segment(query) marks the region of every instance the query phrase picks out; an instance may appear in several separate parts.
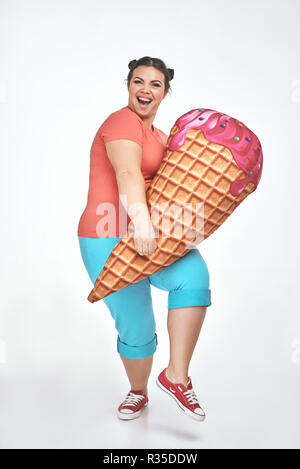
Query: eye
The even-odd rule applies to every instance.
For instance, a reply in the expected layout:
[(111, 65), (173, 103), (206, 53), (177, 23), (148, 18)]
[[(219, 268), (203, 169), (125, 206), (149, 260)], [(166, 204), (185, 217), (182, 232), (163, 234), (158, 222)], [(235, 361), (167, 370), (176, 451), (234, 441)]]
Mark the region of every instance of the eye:
[[(160, 84), (156, 83), (155, 82), (154, 86), (158, 87), (162, 86)], [(141, 81), (139, 80), (134, 80), (134, 83), (141, 83)]]

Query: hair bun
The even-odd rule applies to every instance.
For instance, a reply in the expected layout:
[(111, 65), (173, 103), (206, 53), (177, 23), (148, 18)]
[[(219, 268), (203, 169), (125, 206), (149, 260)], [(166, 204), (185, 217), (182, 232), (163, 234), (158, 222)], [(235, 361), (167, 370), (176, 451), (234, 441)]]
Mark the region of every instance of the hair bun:
[(174, 69), (172, 69), (168, 68), (169, 80), (172, 80), (174, 76)]
[(131, 69), (136, 65), (137, 61), (136, 59), (132, 60), (131, 60), (128, 65), (128, 68)]

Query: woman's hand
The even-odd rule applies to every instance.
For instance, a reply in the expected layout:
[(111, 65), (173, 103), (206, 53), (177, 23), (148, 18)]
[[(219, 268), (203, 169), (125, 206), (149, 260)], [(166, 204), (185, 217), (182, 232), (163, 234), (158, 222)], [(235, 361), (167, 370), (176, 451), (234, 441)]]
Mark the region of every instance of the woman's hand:
[(128, 226), (128, 230), (133, 236), (135, 247), (137, 252), (141, 255), (149, 255), (153, 254), (157, 247), (155, 232), (152, 224), (150, 220), (140, 220), (140, 222), (135, 221), (135, 222), (131, 221)]

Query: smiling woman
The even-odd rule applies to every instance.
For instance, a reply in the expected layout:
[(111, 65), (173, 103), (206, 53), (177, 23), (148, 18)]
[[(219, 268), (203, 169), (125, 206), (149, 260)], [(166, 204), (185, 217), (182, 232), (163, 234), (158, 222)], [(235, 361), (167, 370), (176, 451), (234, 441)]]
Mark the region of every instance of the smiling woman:
[(141, 117), (147, 127), (151, 130), (153, 130), (151, 126), (159, 106), (161, 102), (165, 97), (170, 89), (170, 82), (174, 75), (174, 69), (166, 69), (165, 64), (159, 59), (152, 59), (147, 56), (138, 61), (134, 60), (129, 63), (130, 71), (127, 78), (127, 85), (129, 93), (129, 99), (128, 106)]
[[(169, 136), (153, 125), (158, 108), (170, 89), (170, 82), (174, 75), (174, 70), (167, 67), (161, 59), (145, 56), (138, 60), (132, 60), (128, 65), (130, 71), (127, 78), (128, 104), (120, 109), (111, 113), (98, 130), (91, 149), (88, 201), (79, 223), (78, 234), (81, 254), (90, 279), (94, 283), (116, 243), (126, 234), (130, 224), (137, 253), (141, 256), (153, 254), (157, 247), (146, 198), (146, 191), (161, 164)], [(177, 397), (184, 412), (198, 420), (203, 420), (205, 415), (196, 398), (188, 372), (188, 367), (206, 312), (206, 306), (210, 305), (209, 275), (206, 264), (199, 251), (195, 249), (155, 274), (106, 296), (103, 300), (115, 321), (115, 326), (118, 331), (117, 348), (124, 365), (131, 387), (125, 399), (118, 408), (117, 417), (126, 420), (137, 418), (148, 404), (147, 385), (157, 344), (156, 324), (152, 304), (150, 282), (158, 288), (169, 292), (168, 330), (170, 339), (170, 359), (168, 367), (163, 370), (160, 378)], [(125, 223), (119, 223), (121, 213), (125, 214)], [(120, 256), (117, 263), (122, 272), (122, 260)]]
[[(138, 100), (141, 104), (146, 105), (152, 102), (152, 99), (149, 97), (137, 96)], [(158, 88), (159, 87), (160, 87), (163, 85), (161, 81), (159, 80), (152, 80), (153, 85)], [(133, 81), (133, 83), (139, 84), (139, 83), (143, 84), (144, 80), (143, 79), (139, 77), (135, 77), (135, 78)]]

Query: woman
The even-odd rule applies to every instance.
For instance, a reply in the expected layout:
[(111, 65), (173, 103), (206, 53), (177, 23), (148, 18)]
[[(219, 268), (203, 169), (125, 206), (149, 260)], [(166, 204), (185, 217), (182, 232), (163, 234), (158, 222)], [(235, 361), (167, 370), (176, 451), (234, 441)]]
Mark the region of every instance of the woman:
[[(127, 229), (131, 230), (137, 252), (142, 256), (152, 254), (157, 246), (154, 232), (146, 202), (146, 191), (161, 162), (168, 136), (152, 124), (159, 106), (168, 93), (175, 70), (167, 68), (162, 59), (147, 57), (131, 61), (128, 66), (130, 70), (127, 79), (128, 105), (109, 115), (98, 130), (91, 148), (89, 187), (87, 205), (79, 221), (78, 234), (82, 257), (89, 276), (94, 284), (114, 246), (126, 233)], [(204, 420), (205, 414), (196, 397), (188, 372), (189, 365), (205, 316), (207, 306), (211, 305), (208, 268), (198, 249), (193, 249), (169, 266), (146, 278), (109, 295), (103, 299), (115, 321), (115, 326), (118, 332), (117, 349), (123, 362), (131, 387), (125, 399), (118, 408), (118, 418), (129, 420), (139, 416), (148, 403), (147, 385), (157, 344), (156, 326), (152, 305), (150, 284), (168, 292), (168, 318), (167, 322), (170, 344), (170, 357), (168, 366), (160, 373), (156, 381), (159, 387), (173, 397), (184, 412), (197, 420)]]

